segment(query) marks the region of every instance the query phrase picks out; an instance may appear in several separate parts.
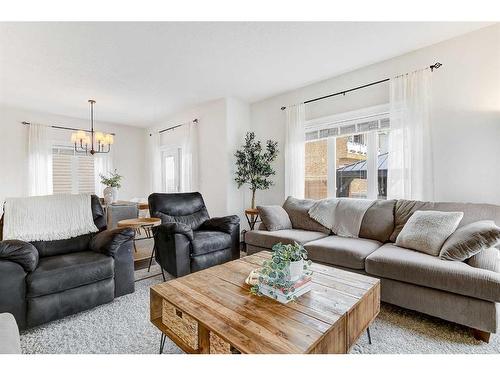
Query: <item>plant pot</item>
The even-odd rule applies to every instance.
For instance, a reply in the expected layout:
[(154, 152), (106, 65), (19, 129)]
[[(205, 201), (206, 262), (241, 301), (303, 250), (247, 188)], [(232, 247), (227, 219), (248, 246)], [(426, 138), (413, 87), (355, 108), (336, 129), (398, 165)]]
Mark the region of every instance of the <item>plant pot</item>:
[(104, 200), (106, 204), (108, 204), (115, 203), (118, 199), (118, 189), (115, 187), (107, 187), (103, 190)]
[(294, 261), (290, 262), (289, 269), (290, 279), (291, 281), (295, 281), (301, 278), (303, 274), (304, 270), (304, 260), (302, 259), (298, 261)]

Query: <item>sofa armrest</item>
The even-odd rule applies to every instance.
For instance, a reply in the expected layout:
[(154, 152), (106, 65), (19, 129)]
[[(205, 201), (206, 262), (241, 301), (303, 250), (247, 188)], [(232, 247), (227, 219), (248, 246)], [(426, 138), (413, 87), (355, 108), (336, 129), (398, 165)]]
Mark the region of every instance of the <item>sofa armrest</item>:
[(182, 223), (169, 222), (153, 228), (155, 252), (155, 258), (158, 264), (169, 273), (177, 278), (191, 273), (191, 242), (194, 238), (194, 234), (190, 226)]
[(31, 272), (35, 270), (38, 264), (39, 259), (39, 255), (38, 251), (31, 243), (18, 240), (6, 240), (4, 241), (0, 241), (0, 260), (6, 260), (11, 261), (21, 265), (26, 272)]
[(101, 253), (111, 257), (115, 258), (121, 246), (129, 241), (133, 240), (135, 233), (132, 228), (125, 227), (109, 230), (105, 230), (95, 235), (90, 242), (90, 248), (92, 251)]
[(500, 249), (495, 247), (491, 247), (483, 250), (477, 254), (476, 254), (464, 262), (468, 264), (473, 267), (500, 273)]
[(193, 240), (194, 236), (192, 229), (190, 226), (183, 223), (175, 222), (168, 222), (164, 223), (157, 227), (154, 227), (153, 230), (154, 234), (156, 232), (162, 234), (170, 235), (179, 234), (183, 234), (191, 241)]
[(237, 215), (231, 215), (229, 216), (212, 218), (207, 220), (201, 225), (200, 230), (208, 230), (224, 232), (232, 235), (235, 230), (239, 231), (239, 226), (240, 220)]

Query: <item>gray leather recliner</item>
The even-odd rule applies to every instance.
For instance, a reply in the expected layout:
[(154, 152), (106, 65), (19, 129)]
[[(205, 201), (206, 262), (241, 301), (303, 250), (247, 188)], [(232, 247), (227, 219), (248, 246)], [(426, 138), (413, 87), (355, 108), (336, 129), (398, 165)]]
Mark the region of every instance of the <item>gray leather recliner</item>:
[(63, 240), (28, 242), (13, 240), (0, 241), (0, 313), (7, 312), (13, 314), (20, 329), (38, 325), (112, 301), (114, 298), (134, 291), (133, 230), (129, 228), (123, 228), (111, 230), (106, 230), (106, 218), (97, 196), (92, 196), (91, 202), (94, 222), (99, 230), (98, 232)]

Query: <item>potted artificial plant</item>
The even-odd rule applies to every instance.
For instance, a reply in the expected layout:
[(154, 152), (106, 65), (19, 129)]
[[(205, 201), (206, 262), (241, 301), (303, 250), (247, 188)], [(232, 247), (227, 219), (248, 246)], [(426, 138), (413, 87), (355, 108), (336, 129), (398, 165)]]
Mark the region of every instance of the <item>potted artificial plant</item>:
[[(309, 269), (312, 263), (307, 256), (307, 252), (303, 246), (295, 242), (294, 244), (286, 244), (278, 243), (273, 246), (271, 259), (263, 262), (262, 267), (258, 271), (258, 283), (250, 287), (253, 294), (261, 295), (263, 291), (260, 289), (262, 285), (266, 285), (277, 290), (281, 290), (286, 297), (286, 300), (294, 300), (295, 286), (298, 280), (305, 276), (309, 276), (313, 273)], [(275, 292), (270, 295), (277, 298)]]
[(248, 184), (252, 193), (251, 209), (255, 209), (255, 195), (257, 190), (265, 190), (274, 184), (270, 178), (275, 172), (271, 165), (278, 155), (277, 141), (267, 140), (265, 150), (263, 148), (260, 141), (255, 141), (255, 132), (247, 132), (245, 139), (245, 143), (242, 148), (235, 153), (237, 169), (235, 175), (235, 179), (239, 189), (243, 184)]
[(121, 186), (121, 181), (123, 176), (119, 175), (116, 169), (112, 172), (110, 172), (108, 176), (101, 174), (99, 175), (101, 179), (101, 183), (107, 187), (103, 190), (104, 200), (106, 204), (110, 204), (116, 202), (118, 198), (118, 190)]

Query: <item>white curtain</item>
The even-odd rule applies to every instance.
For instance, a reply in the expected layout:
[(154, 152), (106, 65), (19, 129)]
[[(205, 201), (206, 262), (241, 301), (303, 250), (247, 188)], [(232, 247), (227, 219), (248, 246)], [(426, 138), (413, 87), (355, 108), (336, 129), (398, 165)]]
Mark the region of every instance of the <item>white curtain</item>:
[(181, 192), (186, 192), (197, 191), (198, 163), (198, 125), (191, 121), (184, 126), (185, 132), (181, 147)]
[(95, 194), (100, 197), (104, 197), (103, 191), (106, 186), (101, 183), (101, 179), (100, 175), (109, 175), (109, 173), (113, 171), (112, 154), (112, 150), (110, 153), (104, 154), (94, 154), (94, 170), (95, 190)]
[(430, 83), (431, 73), (428, 68), (391, 79), (390, 84), (390, 121), (388, 171), (388, 199), (402, 199), (433, 200), (433, 180), (430, 125), (429, 116), (429, 110), (431, 91)]
[(151, 193), (156, 192), (162, 192), (163, 188), (162, 187), (161, 160), (160, 139), (160, 135), (158, 130), (153, 129), (149, 131), (148, 142), (148, 164), (150, 168), (150, 185)]
[(29, 127), (29, 143), (28, 147), (29, 153), (29, 196), (45, 195), (49, 195), (53, 193), (52, 166), (52, 128), (44, 125), (31, 123)]
[(286, 127), (285, 150), (285, 198), (290, 195), (297, 198), (304, 198), (305, 186), (305, 130), (304, 126), (305, 120), (304, 102), (296, 105), (287, 106), (286, 111)]

